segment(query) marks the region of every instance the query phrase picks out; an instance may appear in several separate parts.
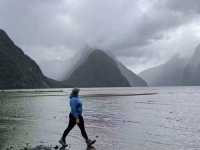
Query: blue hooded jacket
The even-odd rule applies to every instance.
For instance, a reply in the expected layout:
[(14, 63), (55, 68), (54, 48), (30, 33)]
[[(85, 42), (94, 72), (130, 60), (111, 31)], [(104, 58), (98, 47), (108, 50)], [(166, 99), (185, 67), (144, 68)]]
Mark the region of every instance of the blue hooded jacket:
[(80, 116), (78, 115), (82, 115), (82, 103), (79, 97), (70, 97), (70, 101), (71, 113), (75, 118), (77, 118)]

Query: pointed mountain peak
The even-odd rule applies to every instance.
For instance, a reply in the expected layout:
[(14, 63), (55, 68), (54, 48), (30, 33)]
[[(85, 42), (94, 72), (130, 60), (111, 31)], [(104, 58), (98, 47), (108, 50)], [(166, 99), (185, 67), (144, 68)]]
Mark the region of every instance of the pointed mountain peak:
[[(69, 86), (72, 87), (125, 87), (132, 86), (132, 85), (126, 75), (124, 75), (125, 69), (126, 71), (125, 67), (126, 66), (120, 67), (124, 69), (122, 73), (122, 69), (119, 68), (119, 64), (118, 61), (113, 58), (108, 54), (104, 51), (99, 49), (95, 49), (91, 51), (90, 52), (87, 57), (84, 58), (79, 64), (72, 72), (69, 77), (66, 78), (64, 82)], [(133, 79), (132, 74), (128, 71), (131, 80)], [(143, 79), (137, 78), (133, 78), (136, 80), (141, 80)], [(145, 86), (147, 85), (145, 84), (140, 84)], [(136, 87), (139, 84), (135, 84)], [(135, 73), (134, 76), (136, 76)]]
[(92, 54), (102, 54), (107, 55), (103, 50), (97, 49), (93, 49), (91, 53)]
[(0, 34), (6, 34), (6, 32), (4, 30), (0, 29)]
[(112, 59), (109, 54), (108, 54), (103, 50), (97, 49), (93, 49), (95, 50), (90, 51), (88, 57), (93, 57), (97, 58), (104, 57), (108, 57)]
[(0, 37), (6, 36), (5, 37), (9, 38), (8, 35), (4, 30), (0, 29)]
[(1, 44), (8, 45), (13, 45), (14, 43), (9, 37), (8, 35), (4, 30), (0, 29), (0, 46)]

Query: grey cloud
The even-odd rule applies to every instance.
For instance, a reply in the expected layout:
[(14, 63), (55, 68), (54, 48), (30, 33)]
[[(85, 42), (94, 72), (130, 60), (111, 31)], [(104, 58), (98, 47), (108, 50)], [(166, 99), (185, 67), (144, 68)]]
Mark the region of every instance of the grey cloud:
[[(130, 32), (128, 33), (124, 39), (119, 41), (115, 47), (121, 47), (142, 46), (150, 44), (155, 41), (160, 40), (165, 37), (165, 33), (177, 28), (183, 25), (185, 25), (195, 20), (197, 14), (185, 14), (185, 11), (177, 13), (177, 11), (174, 7), (174, 10), (172, 9), (173, 7), (171, 7), (177, 4), (175, 3), (170, 2), (170, 10), (167, 6), (169, 5), (170, 0), (168, 0), (167, 3), (156, 3), (145, 13), (141, 15), (138, 22), (137, 23), (133, 22), (132, 28), (129, 29)], [(192, 5), (191, 8), (189, 6), (188, 9), (192, 9)], [(181, 5), (181, 4), (182, 3), (178, 4)]]
[[(179, 39), (180, 34), (176, 34), (177, 31), (183, 32), (184, 35), (190, 31), (180, 30), (182, 27), (191, 28), (189, 24), (196, 24), (199, 19), (200, 1), (198, 0), (112, 0), (61, 0), (57, 1), (53, 0), (35, 0), (31, 1), (25, 0), (0, 0), (0, 28), (5, 29), (18, 45), (24, 49), (26, 53), (27, 53), (36, 59), (48, 75), (48, 70), (44, 67), (49, 64), (58, 66), (59, 62), (64, 67), (63, 61), (73, 57), (76, 51), (77, 52), (87, 45), (96, 48), (101, 48), (112, 52), (115, 56), (123, 61), (130, 66), (138, 65), (139, 66), (146, 65), (149, 61), (151, 65), (156, 62), (166, 60), (176, 52), (175, 47), (179, 48), (183, 47), (182, 40), (189, 45), (193, 45), (198, 38), (194, 36), (190, 35), (184, 38), (181, 38), (182, 42), (177, 42), (173, 39)], [(188, 37), (192, 37), (195, 39), (188, 42)], [(173, 48), (172, 44), (179, 44)], [(171, 52), (166, 52), (170, 49)], [(189, 34), (194, 34), (193, 32)]]
[(170, 0), (168, 1), (166, 0), (165, 5), (169, 8), (177, 12), (182, 12), (180, 13), (189, 14), (187, 13), (193, 14), (200, 13), (200, 1), (198, 0)]
[(0, 2), (0, 15), (1, 13), (0, 24), (1, 28), (7, 29), (10, 34), (13, 35), (14, 40), (21, 45), (36, 46), (45, 46), (66, 45), (70, 46), (75, 40), (75, 35), (73, 32), (73, 26), (67, 22), (67, 16), (65, 16), (66, 10), (65, 4), (64, 0), (60, 0), (59, 2), (50, 0), (33, 0), (35, 1), (20, 0), (20, 2), (17, 0), (5, 0)]

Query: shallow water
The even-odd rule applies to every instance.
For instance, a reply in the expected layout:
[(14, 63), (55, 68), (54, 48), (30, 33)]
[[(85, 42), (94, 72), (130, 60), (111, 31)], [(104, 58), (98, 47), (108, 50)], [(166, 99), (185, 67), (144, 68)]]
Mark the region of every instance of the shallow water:
[[(89, 137), (97, 139), (95, 146), (97, 150), (180, 150), (195, 150), (200, 149), (200, 87), (149, 87), (147, 88), (97, 88), (81, 89), (81, 95), (84, 106), (84, 114), (86, 129), (88, 133)], [(53, 146), (57, 145), (58, 141), (67, 125), (69, 109), (68, 102), (68, 96), (71, 89), (55, 89), (41, 90), (18, 90), (0, 91), (0, 149), (5, 149), (11, 146), (15, 149), (19, 149), (27, 145), (34, 146), (40, 145)], [(70, 146), (72, 150), (85, 150), (86, 146), (79, 130), (76, 126), (70, 133), (67, 138), (67, 142)], [(134, 95), (147, 93), (150, 95)]]

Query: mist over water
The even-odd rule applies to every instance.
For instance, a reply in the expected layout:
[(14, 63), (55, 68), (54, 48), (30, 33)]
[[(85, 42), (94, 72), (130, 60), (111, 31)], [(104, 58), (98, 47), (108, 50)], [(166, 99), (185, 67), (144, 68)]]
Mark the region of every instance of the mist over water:
[[(81, 95), (83, 103), (83, 113), (85, 120), (86, 129), (90, 138), (98, 139), (94, 147), (98, 150), (116, 150), (120, 149), (127, 150), (156, 150), (160, 149), (165, 150), (199, 149), (200, 129), (199, 125), (200, 121), (199, 115), (200, 111), (199, 109), (200, 103), (199, 99), (200, 93), (199, 87), (153, 87), (143, 88), (87, 88), (81, 89)], [(33, 147), (38, 145), (53, 146), (58, 145), (58, 141), (67, 125), (68, 121), (69, 107), (69, 95), (70, 89), (49, 89), (45, 90), (16, 90), (0, 92), (0, 149), (5, 149), (10, 146), (13, 146), (17, 149), (24, 147), (28, 144)], [(86, 146), (78, 128), (76, 126), (70, 133), (66, 140), (72, 149), (81, 150), (86, 149)], [(134, 95), (134, 94), (149, 93), (151, 95)]]

